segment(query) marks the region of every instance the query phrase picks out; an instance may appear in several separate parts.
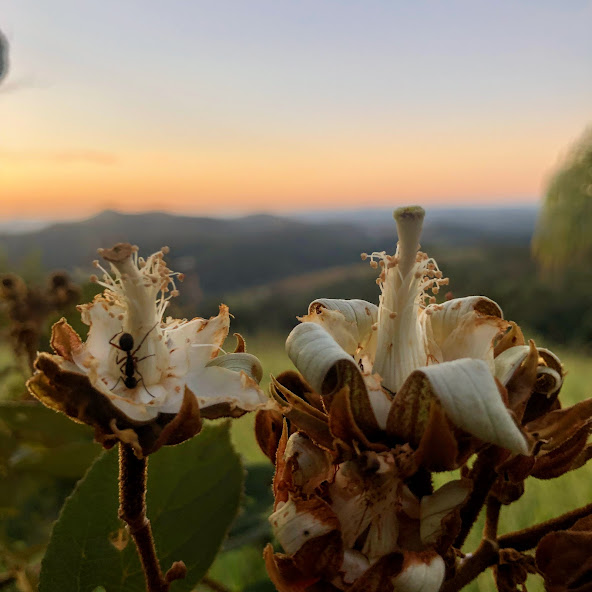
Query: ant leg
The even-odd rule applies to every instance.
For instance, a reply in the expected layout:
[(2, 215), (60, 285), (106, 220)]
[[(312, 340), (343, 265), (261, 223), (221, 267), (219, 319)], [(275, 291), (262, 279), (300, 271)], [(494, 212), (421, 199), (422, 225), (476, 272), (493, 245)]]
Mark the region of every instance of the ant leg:
[(123, 330), (114, 335), (109, 341), (108, 343), (114, 347), (122, 351), (125, 351), (118, 345), (114, 343), (113, 342), (114, 339), (119, 335), (123, 333)]
[(120, 365), (126, 360), (127, 356), (125, 354), (123, 357), (119, 358), (116, 359), (116, 365)]
[(122, 377), (120, 376), (115, 384), (110, 390), (113, 391), (122, 379)]
[(157, 354), (152, 354), (145, 356), (139, 359), (134, 358), (134, 361), (136, 364), (150, 357), (152, 357), (156, 355)]
[(137, 347), (135, 349), (132, 353), (132, 355), (135, 355), (139, 350), (143, 344), (147, 337), (156, 327), (159, 323), (159, 321), (157, 321), (149, 330), (144, 336)]
[(150, 392), (146, 386), (146, 384), (143, 377), (141, 373), (136, 369), (136, 371), (140, 377), (140, 380), (137, 382), (143, 382), (144, 388), (149, 395), (153, 398), (155, 398), (155, 396)]

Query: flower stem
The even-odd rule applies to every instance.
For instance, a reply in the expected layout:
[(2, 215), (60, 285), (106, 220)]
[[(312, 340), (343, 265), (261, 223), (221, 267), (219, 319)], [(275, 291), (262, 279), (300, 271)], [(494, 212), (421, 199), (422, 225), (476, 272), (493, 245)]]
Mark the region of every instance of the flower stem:
[(566, 513), (560, 516), (525, 529), (507, 534), (499, 537), (498, 541), (501, 548), (512, 548), (518, 551), (525, 551), (534, 548), (543, 536), (551, 532), (569, 529), (578, 520), (592, 514), (592, 504), (587, 505)]
[(496, 542), (488, 539), (483, 539), (480, 545), (474, 554), (466, 558), (454, 577), (444, 583), (441, 592), (457, 592), (461, 590), (468, 584), (489, 567), (497, 563), (499, 555), (499, 548)]
[(473, 481), (473, 489), (467, 501), (460, 511), (461, 523), (461, 529), (454, 543), (455, 548), (460, 549), (464, 543), (486, 500), (493, 485), (498, 475), (495, 470), (496, 465), (499, 457), (500, 449), (495, 446), (487, 446), (478, 456), (471, 473), (471, 477)]
[(497, 533), (498, 529), (499, 519), (501, 507), (501, 503), (495, 496), (490, 496), (487, 498), (486, 511), (486, 520), (483, 534), (483, 538), (496, 541), (498, 537)]
[(184, 577), (186, 571), (182, 562), (176, 562), (166, 576), (163, 575), (157, 556), (150, 523), (146, 516), (146, 504), (147, 458), (138, 459), (135, 455), (131, 446), (120, 442), (119, 455), (119, 517), (126, 522), (137, 549), (145, 575), (147, 592), (168, 592), (171, 580)]

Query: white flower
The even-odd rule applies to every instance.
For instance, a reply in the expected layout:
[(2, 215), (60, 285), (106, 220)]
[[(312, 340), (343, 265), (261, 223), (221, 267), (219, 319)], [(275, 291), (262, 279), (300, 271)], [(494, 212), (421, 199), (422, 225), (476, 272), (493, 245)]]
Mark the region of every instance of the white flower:
[[(208, 319), (196, 318), (190, 321), (163, 317), (170, 299), (177, 294), (174, 279), (180, 276), (168, 268), (164, 260), (166, 248), (144, 259), (138, 256), (137, 247), (124, 243), (99, 251), (111, 268), (111, 273), (95, 262), (103, 276), (91, 278), (106, 289), (90, 303), (79, 306), (83, 321), (91, 327), (84, 343), (63, 319), (53, 327), (52, 345), (58, 355), (40, 354), (36, 364), (39, 371), (29, 383), (30, 390), (47, 405), (94, 426), (101, 434), (112, 433), (119, 438), (133, 425), (155, 422), (155, 432), (141, 448), (148, 451), (164, 427), (185, 407), (184, 416), (194, 422), (185, 432), (198, 431), (199, 417), (237, 416), (264, 406), (268, 399), (258, 386), (262, 370), (256, 357), (243, 352), (219, 355), (229, 329), (229, 311), (221, 304), (218, 316)], [(166, 436), (172, 443), (176, 438), (167, 432)]]
[(310, 304), (308, 315), (299, 319), (304, 322), (295, 328), (287, 340), (286, 347), (292, 361), (315, 390), (324, 394), (335, 386), (334, 368), (352, 359), (363, 374), (369, 401), (379, 428), (385, 431), (388, 422), (391, 432), (416, 444), (427, 422), (431, 400), (437, 399), (453, 423), (481, 439), (526, 454), (528, 449), (526, 441), (505, 406), (495, 381), (494, 343), (509, 327), (496, 303), (483, 296), (460, 298), (437, 305), (435, 295), (448, 281), (441, 273), (435, 260), (418, 250), (424, 212), (421, 207), (408, 207), (395, 211), (399, 240), (395, 255), (381, 252), (361, 256), (370, 260), (372, 267), (380, 268), (378, 283), (381, 293), (378, 306), (359, 300), (341, 300), (319, 299)]
[[(111, 264), (113, 276), (94, 262), (103, 272), (103, 278), (95, 280), (106, 289), (90, 304), (80, 306), (82, 320), (90, 326), (87, 341), (73, 353), (74, 363), (82, 370), (88, 372), (94, 386), (104, 394), (131, 419), (140, 420), (152, 419), (158, 413), (176, 413), (180, 409), (185, 387), (189, 388), (197, 399), (202, 415), (208, 407), (224, 404), (234, 409), (254, 410), (267, 400), (254, 378), (261, 375), (256, 358), (247, 354), (242, 354), (245, 369), (236, 372), (215, 362), (229, 331), (229, 311), (225, 305), (221, 305), (219, 315), (210, 319), (195, 318), (190, 321), (167, 318), (162, 320), (170, 299), (177, 294), (174, 279), (178, 274), (171, 272), (164, 260), (165, 249), (151, 255), (145, 260), (137, 256), (137, 248), (128, 244), (120, 244), (111, 249), (101, 249), (99, 254)], [(134, 346), (136, 387), (126, 388), (120, 362), (126, 355), (117, 346), (122, 333), (129, 333), (133, 338)]]

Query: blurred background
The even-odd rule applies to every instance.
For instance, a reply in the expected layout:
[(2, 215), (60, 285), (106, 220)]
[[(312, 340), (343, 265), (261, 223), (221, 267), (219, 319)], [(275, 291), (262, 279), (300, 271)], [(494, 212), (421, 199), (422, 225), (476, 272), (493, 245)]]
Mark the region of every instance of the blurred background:
[[(358, 258), (361, 252), (396, 248), (392, 208), (417, 202), (427, 209), (422, 248), (438, 260), (454, 295), (487, 294), (538, 343), (558, 351), (568, 370), (564, 399), (568, 404), (590, 395), (592, 326), (590, 250), (592, 238), (592, 39), (589, 34), (592, 10), (590, 1), (396, 2), (229, 0), (219, 2), (91, 1), (0, 0), (0, 270), (16, 284), (5, 285), (0, 352), (0, 400), (22, 399), (32, 351), (47, 349), (50, 323), (64, 314), (83, 333), (73, 304), (90, 300), (97, 287), (88, 282), (97, 249), (123, 240), (138, 244), (144, 255), (169, 245), (171, 268), (187, 276), (170, 314), (182, 317), (211, 316), (224, 301), (235, 316), (232, 329), (245, 334), (250, 351), (261, 357), (267, 375), (289, 367), (282, 342), (312, 299), (320, 297), (379, 299), (374, 272)], [(0, 572), (20, 574), (6, 589), (34, 590), (35, 571), (53, 520), (65, 496), (97, 451), (93, 444), (66, 473), (39, 476), (17, 425), (7, 416), (0, 418), (1, 470), (7, 480), (0, 501)], [(571, 509), (592, 495), (591, 476), (575, 473), (528, 495), (506, 517), (506, 530)], [(214, 570), (229, 590), (242, 590), (262, 576), (258, 551), (251, 548), (227, 556)], [(262, 463), (246, 418), (233, 432), (248, 463)], [(26, 285), (27, 310), (16, 310), (7, 294), (22, 285)], [(23, 338), (18, 318), (41, 308), (43, 312)], [(50, 444), (45, 440), (34, 443), (36, 459)], [(47, 489), (44, 501), (39, 500), (40, 483)], [(25, 518), (37, 514), (35, 529)], [(474, 589), (491, 584), (482, 577)]]

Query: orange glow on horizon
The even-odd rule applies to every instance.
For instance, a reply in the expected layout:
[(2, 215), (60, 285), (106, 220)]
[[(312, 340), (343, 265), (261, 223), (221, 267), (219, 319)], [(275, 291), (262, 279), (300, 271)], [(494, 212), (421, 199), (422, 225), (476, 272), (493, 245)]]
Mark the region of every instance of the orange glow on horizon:
[(228, 214), (234, 212), (345, 208), (368, 206), (384, 206), (410, 200), (428, 204), (465, 203), (477, 204), (481, 201), (539, 195), (545, 165), (552, 157), (540, 150), (516, 147), (512, 155), (505, 146), (490, 145), (481, 149), (471, 146), (453, 146), (447, 151), (436, 145), (430, 147), (410, 146), (405, 151), (396, 146), (383, 146), (379, 149), (363, 146), (353, 150), (334, 145), (297, 147), (230, 153), (221, 150), (193, 155), (186, 153), (132, 152), (109, 159), (82, 155), (78, 161), (67, 155), (62, 158), (14, 158), (2, 172), (2, 217), (61, 218), (81, 217), (109, 207), (123, 211), (165, 210), (172, 212), (202, 214)]

